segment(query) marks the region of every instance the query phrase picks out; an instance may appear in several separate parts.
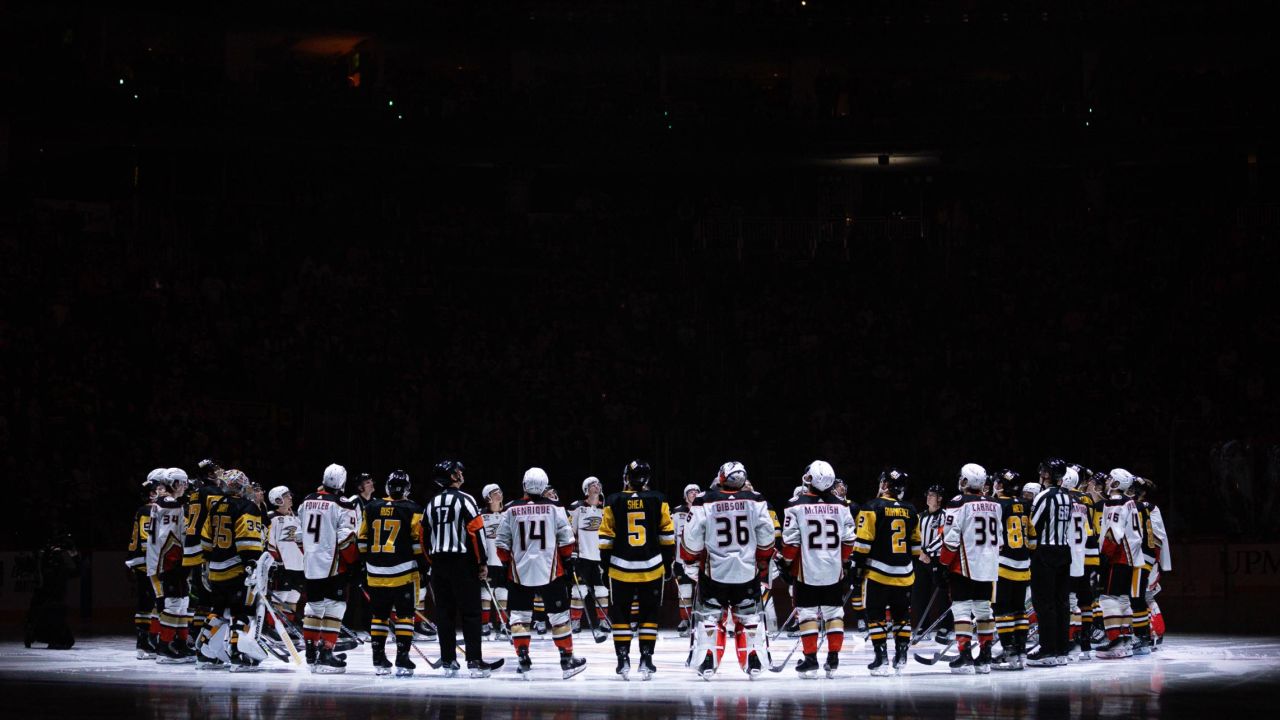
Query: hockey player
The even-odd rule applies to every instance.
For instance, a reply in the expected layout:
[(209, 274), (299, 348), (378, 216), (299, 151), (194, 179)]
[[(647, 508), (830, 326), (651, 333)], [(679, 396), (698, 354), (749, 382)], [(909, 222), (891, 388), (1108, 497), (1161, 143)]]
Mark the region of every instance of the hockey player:
[(187, 573), (182, 566), (185, 535), (185, 497), (188, 481), (185, 471), (179, 468), (168, 468), (158, 481), (156, 497), (150, 511), (146, 550), (146, 569), (156, 600), (160, 625), (159, 642), (156, 649), (157, 662), (164, 664), (175, 664), (195, 662), (194, 654), (187, 645), (188, 626), (186, 614), (188, 598)]
[[(991, 603), (993, 584), (998, 576), (1000, 547), (1003, 542), (1003, 528), (1000, 504), (980, 495), (987, 476), (985, 468), (970, 462), (962, 467), (959, 478), (960, 495), (948, 504), (947, 521), (940, 561), (949, 568), (948, 584), (951, 592), (955, 632), (959, 656), (950, 663), (951, 672), (958, 674), (989, 673), (991, 668), (991, 644), (995, 638)], [(975, 625), (979, 649), (977, 661), (971, 655)]]
[(615, 598), (611, 623), (617, 663), (616, 672), (625, 679), (630, 679), (631, 609), (634, 600), (639, 607), (635, 620), (639, 638), (639, 669), (643, 680), (649, 680), (656, 671), (653, 658), (658, 632), (658, 614), (661, 610), (664, 575), (673, 560), (675, 545), (674, 527), (667, 502), (661, 493), (648, 489), (651, 473), (650, 465), (635, 459), (623, 471), (623, 491), (613, 494), (604, 502), (599, 533), (600, 563), (606, 567)]
[(354, 508), (338, 496), (347, 481), (347, 471), (342, 465), (331, 464), (324, 470), (321, 486), (303, 500), (299, 512), (303, 533), (304, 568), (307, 600), (304, 611), (303, 634), (307, 662), (314, 673), (335, 674), (346, 672), (345, 660), (334, 655), (339, 629), (346, 610), (347, 596), (346, 568), (357, 560), (356, 531), (350, 524)]
[[(868, 615), (868, 627), (874, 650), (874, 659), (867, 667), (873, 676), (890, 675), (891, 667), (887, 651), (887, 640), (890, 634), (894, 636), (895, 650), (891, 671), (900, 672), (907, 662), (907, 651), (912, 635), (910, 616), (910, 596), (914, 578), (913, 560), (922, 550), (918, 513), (910, 503), (903, 501), (909, 477), (905, 472), (891, 467), (880, 474), (877, 498), (863, 505), (859, 513), (854, 555), (858, 576), (865, 578), (864, 593)], [(886, 608), (892, 618), (893, 628), (886, 628), (884, 619)]]
[(421, 543), (422, 507), (407, 498), (412, 482), (404, 470), (395, 470), (389, 475), (385, 485), (386, 496), (382, 499), (371, 499), (364, 507), (357, 543), (365, 568), (371, 615), (371, 636), (375, 674), (386, 675), (391, 673), (392, 664), (386, 656), (386, 641), (392, 630), (390, 613), (395, 612), (394, 632), (396, 647), (395, 675), (412, 676), (415, 666), (408, 656), (414, 633), (413, 622), (420, 567), (426, 560)]
[(995, 602), (993, 608), (997, 632), (1003, 653), (992, 663), (996, 670), (1022, 671), (1027, 650), (1026, 645), (1029, 623), (1026, 611), (1026, 598), (1030, 582), (1031, 568), (1030, 554), (1034, 543), (1034, 534), (1030, 522), (1028, 504), (1018, 496), (1021, 486), (1018, 473), (1010, 469), (1001, 469), (993, 477), (993, 491), (1000, 508), (1004, 526), (1003, 541), (999, 549), (999, 563)]
[(810, 464), (802, 477), (804, 491), (785, 509), (781, 555), (786, 570), (795, 579), (794, 592), (804, 657), (795, 668), (802, 678), (814, 679), (819, 668), (817, 657), (820, 632), (825, 634), (828, 656), (822, 668), (830, 679), (838, 667), (844, 636), (844, 588), (848, 585), (844, 570), (853, 550), (855, 538), (855, 525), (845, 504), (829, 492), (835, 480), (834, 470), (827, 462), (819, 460)]
[(1160, 590), (1160, 579), (1163, 574), (1172, 570), (1168, 535), (1160, 508), (1150, 501), (1150, 495), (1155, 489), (1155, 484), (1150, 479), (1139, 478), (1135, 484), (1138, 488), (1135, 494), (1136, 501), (1143, 506), (1146, 523), (1144, 554), (1144, 562), (1151, 567), (1145, 595), (1151, 621), (1152, 651), (1158, 650), (1165, 634), (1165, 625), (1161, 610), (1155, 600), (1155, 596)]
[(272, 488), (268, 493), (268, 500), (274, 511), (269, 523), (267, 548), (279, 566), (279, 591), (275, 595), (288, 619), (293, 622), (297, 622), (297, 607), (305, 581), (302, 529), (300, 520), (293, 510), (293, 495), (284, 485)]
[(1141, 517), (1134, 501), (1127, 493), (1132, 485), (1134, 476), (1123, 468), (1115, 468), (1108, 475), (1101, 536), (1101, 553), (1108, 563), (1100, 600), (1103, 612), (1106, 641), (1096, 652), (1096, 657), (1107, 659), (1132, 657), (1130, 614), (1132, 610), (1130, 598), (1142, 579), (1143, 548), (1140, 529)]
[(503, 617), (507, 614), (508, 602), (507, 573), (498, 554), (496, 542), (499, 527), (503, 519), (503, 492), (497, 484), (488, 484), (482, 490), (481, 499), (485, 504), (481, 511), (481, 517), (484, 524), (483, 539), (487, 565), (487, 584), (481, 590), (481, 619), (483, 636), (487, 638), (495, 632), (501, 640), (509, 637), (508, 630), (503, 623)]
[(603, 516), (602, 486), (598, 478), (593, 476), (585, 479), (582, 484), (584, 498), (571, 503), (568, 508), (568, 519), (577, 539), (576, 552), (571, 565), (575, 587), (571, 599), (571, 615), (573, 631), (579, 632), (584, 611), (593, 612), (598, 622), (607, 627), (609, 608), (609, 588), (604, 579), (599, 546), (599, 531)]
[(185, 538), (183, 564), (189, 573), (190, 601), (189, 608), (190, 632), (199, 637), (211, 609), (211, 597), (208, 582), (208, 568), (202, 551), (201, 532), (210, 507), (224, 496), (221, 480), (223, 470), (212, 459), (203, 459), (198, 464), (194, 481), (188, 491), (187, 502), (187, 533)]
[(938, 560), (942, 545), (945, 517), (943, 506), (947, 495), (941, 485), (932, 485), (926, 491), (926, 511), (920, 514), (922, 552), (917, 557), (917, 570), (912, 588), (911, 606), (916, 610), (918, 627), (929, 628), (940, 615), (945, 613), (947, 618), (940, 623), (936, 636), (937, 641), (947, 645), (950, 641), (950, 614), (944, 611), (950, 605), (945, 581), (947, 570)]
[(677, 630), (681, 637), (688, 635), (693, 611), (693, 594), (698, 575), (697, 564), (685, 565), (680, 558), (680, 549), (683, 538), (683, 530), (690, 516), (692, 506), (701, 489), (695, 484), (687, 484), (684, 489), (682, 495), (684, 502), (671, 510), (676, 543), (675, 558), (672, 565), (672, 571), (677, 585), (678, 607), (680, 618), (678, 622)]
[(1150, 611), (1147, 600), (1147, 593), (1152, 568), (1159, 546), (1158, 541), (1152, 535), (1148, 504), (1140, 499), (1146, 481), (1136, 476), (1125, 494), (1133, 501), (1141, 550), (1141, 558), (1136, 566), (1137, 570), (1135, 583), (1130, 587), (1130, 604), (1132, 611), (1132, 625), (1134, 640), (1132, 646), (1133, 656), (1150, 655), (1154, 646), (1151, 633)]
[(136, 637), (136, 658), (140, 660), (154, 659), (160, 631), (156, 596), (147, 574), (147, 550), (151, 510), (166, 472), (165, 467), (151, 470), (142, 486), (146, 500), (135, 512), (125, 566), (131, 570), (135, 582), (136, 598), (134, 621)]
[(761, 582), (767, 575), (774, 551), (774, 530), (765, 501), (761, 496), (743, 489), (747, 479), (747, 469), (739, 462), (727, 462), (720, 467), (713, 489), (696, 498), (685, 530), (680, 554), (685, 564), (699, 564), (700, 585), (695, 617), (696, 621), (694, 658), (702, 658), (696, 671), (708, 681), (718, 668), (725, 644), (725, 625), (731, 612), (740, 665), (751, 679), (763, 672), (762, 657), (767, 651), (762, 620)]
[(562, 677), (567, 679), (584, 671), (586, 660), (573, 656), (573, 639), (569, 619), (568, 585), (564, 573), (564, 560), (572, 555), (576, 543), (564, 512), (543, 495), (549, 484), (547, 474), (541, 468), (533, 467), (526, 471), (522, 480), (523, 497), (506, 508), (496, 542), (499, 555), (510, 568), (509, 605), (511, 609), (511, 632), (518, 659), (518, 672), (527, 677), (532, 667), (529, 649), (534, 594), (541, 596), (548, 612), (555, 644), (559, 648)]
[(213, 654), (203, 652), (208, 641), (226, 621), (228, 614), (231, 622), (229, 653), (232, 671), (247, 671), (257, 669), (258, 662), (242, 652), (238, 645), (248, 626), (248, 607), (254, 600), (251, 589), (246, 586), (246, 577), (251, 576), (263, 551), (264, 527), (255, 507), (245, 496), (251, 483), (243, 472), (232, 468), (223, 472), (220, 479), (225, 494), (210, 506), (201, 531), (202, 553), (208, 565), (212, 610), (216, 616), (206, 626), (197, 645), (198, 666), (217, 668), (222, 664)]
[(1084, 616), (1092, 617), (1093, 591), (1089, 576), (1090, 572), (1096, 572), (1098, 560), (1098, 548), (1094, 517), (1095, 511), (1093, 498), (1080, 490), (1081, 473), (1092, 474), (1080, 465), (1069, 465), (1066, 469), (1061, 485), (1071, 498), (1071, 516), (1070, 535), (1071, 563), (1069, 585), (1069, 628), (1067, 658), (1072, 662), (1091, 660), (1091, 638), (1083, 623)]

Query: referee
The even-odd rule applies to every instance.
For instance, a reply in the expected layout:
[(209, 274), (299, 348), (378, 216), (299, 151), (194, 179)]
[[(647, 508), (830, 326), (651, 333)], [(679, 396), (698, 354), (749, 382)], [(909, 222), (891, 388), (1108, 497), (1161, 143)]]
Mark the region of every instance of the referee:
[(1032, 501), (1031, 523), (1036, 543), (1031, 557), (1031, 580), (1032, 602), (1038, 617), (1040, 649), (1027, 656), (1027, 664), (1031, 666), (1065, 665), (1068, 639), (1070, 561), (1069, 531), (1072, 501), (1068, 492), (1060, 487), (1066, 471), (1066, 462), (1060, 458), (1048, 458), (1039, 465), (1040, 482), (1044, 488)]
[(481, 644), (480, 581), (486, 577), (483, 543), (478, 533), (483, 531), (483, 523), (476, 503), (471, 496), (460, 489), (464, 481), (464, 467), (462, 461), (444, 460), (435, 465), (433, 475), (435, 481), (442, 489), (425, 508), (423, 523), (423, 542), (432, 566), (430, 582), (434, 597), (442, 660), (446, 676), (453, 677), (458, 671), (455, 616), (461, 615), (467, 667), (472, 677), (488, 677), (492, 666), (482, 659)]

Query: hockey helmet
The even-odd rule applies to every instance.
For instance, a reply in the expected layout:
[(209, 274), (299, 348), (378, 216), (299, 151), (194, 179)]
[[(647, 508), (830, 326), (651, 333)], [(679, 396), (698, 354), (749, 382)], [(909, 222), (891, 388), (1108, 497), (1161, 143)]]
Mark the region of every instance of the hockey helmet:
[(347, 470), (342, 466), (336, 463), (328, 465), (324, 470), (322, 482), (323, 487), (336, 492), (341, 492), (345, 486), (347, 478)]
[(959, 478), (959, 489), (975, 491), (982, 489), (988, 477), (986, 470), (982, 466), (975, 463), (968, 463), (961, 467)]
[(825, 492), (831, 489), (835, 481), (835, 473), (831, 465), (825, 461), (815, 459), (806, 469), (801, 480), (818, 492)]
[(522, 487), (525, 493), (529, 495), (543, 495), (549, 485), (549, 479), (547, 473), (542, 468), (536, 467), (532, 467), (525, 471), (522, 481)]
[(385, 484), (385, 490), (388, 495), (407, 495), (411, 487), (411, 482), (409, 474), (405, 471), (401, 469), (396, 469), (389, 474)]

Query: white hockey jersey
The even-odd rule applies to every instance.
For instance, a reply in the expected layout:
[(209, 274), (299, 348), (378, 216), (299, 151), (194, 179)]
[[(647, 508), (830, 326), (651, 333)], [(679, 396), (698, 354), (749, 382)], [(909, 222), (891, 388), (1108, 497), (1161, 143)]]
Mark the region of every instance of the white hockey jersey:
[(687, 505), (681, 505), (671, 509), (671, 516), (673, 523), (676, 544), (675, 551), (675, 562), (683, 564), (680, 553), (680, 549), (683, 543), (683, 536), (684, 528), (691, 516), (691, 508)]
[(1168, 535), (1159, 506), (1152, 504), (1149, 508), (1150, 533), (1154, 536), (1156, 545), (1158, 546), (1157, 557), (1147, 559), (1148, 565), (1169, 573), (1172, 569)]
[(1072, 497), (1068, 544), (1071, 560), (1069, 573), (1070, 577), (1083, 577), (1085, 572), (1085, 560), (1087, 553), (1088, 540), (1091, 532), (1091, 515), (1089, 507), (1073, 494)]
[(997, 580), (999, 568), (999, 552), (1003, 539), (1003, 519), (999, 502), (975, 495), (962, 495), (950, 503), (947, 511), (941, 559), (952, 571), (979, 582), (992, 582)]
[(803, 492), (784, 512), (782, 533), (783, 557), (792, 563), (792, 570), (798, 582), (811, 586), (829, 586), (839, 582), (855, 541), (855, 525), (848, 507), (841, 502), (826, 502), (821, 497)]
[(747, 491), (730, 492), (718, 488), (707, 492), (697, 498), (684, 528), (681, 556), (686, 563), (701, 562), (701, 576), (723, 584), (740, 584), (754, 581), (758, 575), (758, 563), (767, 561), (772, 557), (774, 546), (774, 525), (763, 496)]
[(496, 542), (500, 525), (502, 524), (504, 517), (504, 511), (494, 511), (486, 509), (481, 512), (481, 518), (484, 524), (482, 536), (487, 563), (490, 567), (501, 566), (502, 562), (498, 552)]
[(268, 549), (277, 559), (283, 569), (293, 571), (304, 571), (304, 563), (302, 525), (298, 516), (277, 514), (271, 520), (268, 532)]
[(186, 534), (186, 503), (182, 500), (165, 496), (157, 499), (150, 508), (149, 525), (146, 541), (146, 567), (148, 576), (155, 576), (181, 565)]
[(496, 545), (500, 557), (510, 564), (510, 580), (529, 588), (545, 586), (563, 575), (563, 559), (571, 555), (575, 546), (573, 531), (562, 508), (543, 498), (531, 498), (527, 496), (508, 505), (503, 512), (503, 520), (498, 529)]
[(1113, 564), (1141, 567), (1144, 561), (1142, 543), (1141, 516), (1132, 498), (1119, 495), (1105, 499), (1103, 510), (1101, 546), (1103, 555), (1109, 558)]
[(603, 517), (603, 501), (597, 505), (590, 505), (584, 499), (571, 504), (568, 510), (569, 521), (576, 537), (578, 557), (587, 560), (600, 561), (599, 540), (599, 530)]
[(352, 510), (335, 495), (324, 491), (308, 495), (300, 506), (298, 515), (302, 530), (305, 577), (312, 580), (328, 578), (338, 574), (340, 556), (350, 547), (354, 553), (355, 529), (351, 526)]

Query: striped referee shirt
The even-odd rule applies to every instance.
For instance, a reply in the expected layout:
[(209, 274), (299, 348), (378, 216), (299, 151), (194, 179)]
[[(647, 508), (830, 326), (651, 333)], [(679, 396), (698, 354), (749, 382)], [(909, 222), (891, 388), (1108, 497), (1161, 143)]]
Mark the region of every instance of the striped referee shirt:
[(943, 542), (943, 536), (945, 521), (945, 512), (940, 509), (935, 512), (927, 512), (920, 515), (920, 529), (924, 554), (936, 559), (940, 554)]
[(1031, 523), (1036, 532), (1037, 547), (1069, 547), (1071, 543), (1070, 538), (1071, 512), (1072, 500), (1069, 493), (1058, 486), (1051, 486), (1036, 496), (1033, 502), (1031, 516)]
[(485, 563), (483, 544), (477, 533), (483, 532), (483, 522), (476, 502), (470, 495), (456, 488), (450, 487), (445, 489), (432, 499), (425, 510), (423, 523), (425, 551), (430, 555), (447, 554), (473, 554), (481, 564)]

